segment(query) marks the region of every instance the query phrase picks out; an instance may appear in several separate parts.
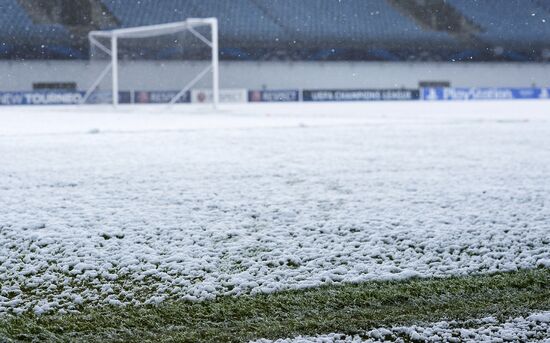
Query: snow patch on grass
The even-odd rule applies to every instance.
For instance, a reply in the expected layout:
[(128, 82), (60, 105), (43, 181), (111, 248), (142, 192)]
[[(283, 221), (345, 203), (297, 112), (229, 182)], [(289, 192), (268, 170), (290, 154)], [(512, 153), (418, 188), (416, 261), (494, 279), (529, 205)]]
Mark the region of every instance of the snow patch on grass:
[(388, 328), (377, 328), (360, 335), (348, 335), (334, 333), (316, 336), (299, 336), (294, 338), (273, 340), (260, 339), (249, 343), (344, 343), (367, 342), (436, 342), (440, 341), (447, 342), (550, 342), (550, 311), (533, 314), (529, 316), (512, 318), (503, 322), (491, 317), (464, 322), (450, 321), (442, 321), (429, 325), (416, 325), (404, 327), (399, 326)]
[[(131, 113), (72, 113), (16, 109), (17, 115), (2, 114), (0, 144), (0, 314), (30, 311), (41, 314), (62, 309), (71, 313), (89, 305), (157, 303), (166, 299), (206, 300), (222, 295), (269, 293), (285, 289), (301, 289), (325, 284), (486, 273), (547, 266), (550, 259), (549, 198), (550, 123), (541, 117), (535, 102), (509, 110), (509, 103), (500, 105), (468, 104), (464, 112), (442, 113), (440, 105), (412, 104), (273, 107), (275, 116), (263, 116), (270, 107), (233, 108), (234, 114), (202, 115)], [(528, 121), (512, 125), (497, 120), (517, 117)], [(307, 131), (296, 127), (295, 122), (307, 123)], [(91, 127), (103, 134), (85, 134)]]

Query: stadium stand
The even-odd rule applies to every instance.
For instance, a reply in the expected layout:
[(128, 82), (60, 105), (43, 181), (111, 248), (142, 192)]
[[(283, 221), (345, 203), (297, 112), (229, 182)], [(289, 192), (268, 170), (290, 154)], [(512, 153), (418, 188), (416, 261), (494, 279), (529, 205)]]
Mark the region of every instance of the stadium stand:
[(0, 6), (0, 58), (86, 58), (80, 49), (74, 47), (71, 43), (71, 35), (61, 24), (34, 24), (21, 5), (15, 0), (3, 0)]
[(526, 0), (518, 1), (510, 1), (488, 0), (478, 1), (448, 0), (448, 3), (460, 10), (465, 16), (481, 25), (485, 32), (481, 33), (479, 37), (494, 45), (502, 45), (500, 46), (512, 45), (516, 47), (528, 47), (547, 44), (550, 40), (550, 16), (548, 10), (550, 7), (550, 2), (541, 0), (535, 1)]
[[(51, 58), (84, 59), (88, 57), (86, 33), (93, 29), (108, 29), (116, 27), (128, 27), (176, 21), (190, 17), (218, 17), (220, 24), (221, 58), (226, 59), (374, 60), (519, 60), (526, 61), (543, 59), (550, 40), (550, 0), (411, 0), (405, 7), (402, 2), (391, 0), (236, 0), (227, 1), (205, 0), (4, 0), (0, 6), (0, 58), (8, 59), (23, 58)], [(45, 20), (39, 20), (46, 12), (38, 10), (47, 4), (61, 7), (69, 5), (67, 1), (79, 1), (101, 16), (85, 15), (79, 28), (77, 18), (49, 17)], [(469, 27), (467, 34), (458, 31), (460, 26)]]

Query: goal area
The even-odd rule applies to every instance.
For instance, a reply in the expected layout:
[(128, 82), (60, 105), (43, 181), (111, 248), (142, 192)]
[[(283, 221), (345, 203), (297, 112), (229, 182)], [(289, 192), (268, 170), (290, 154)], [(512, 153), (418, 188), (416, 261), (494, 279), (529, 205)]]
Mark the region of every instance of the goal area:
[[(153, 25), (108, 30), (92, 31), (88, 34), (90, 49), (90, 64), (89, 69), (92, 75), (89, 86), (84, 94), (82, 103), (112, 103), (115, 107), (122, 103), (130, 103), (143, 102), (172, 104), (189, 101), (189, 92), (196, 86), (209, 92), (209, 99), (216, 108), (219, 102), (218, 22), (216, 18), (190, 18), (184, 21)], [(143, 94), (147, 94), (147, 101), (141, 101)], [(155, 99), (149, 99), (150, 94), (156, 95)]]

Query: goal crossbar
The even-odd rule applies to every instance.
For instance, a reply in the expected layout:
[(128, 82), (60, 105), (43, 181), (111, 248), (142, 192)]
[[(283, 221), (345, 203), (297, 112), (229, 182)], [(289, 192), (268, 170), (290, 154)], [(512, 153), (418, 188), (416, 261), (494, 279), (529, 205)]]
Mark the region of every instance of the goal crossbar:
[(163, 34), (167, 34), (176, 32), (182, 29), (186, 29), (194, 27), (205, 26), (211, 25), (212, 23), (217, 22), (216, 18), (190, 18), (184, 21), (161, 24), (124, 28), (109, 30), (104, 30), (90, 31), (89, 36), (110, 37), (115, 36), (123, 38), (130, 38), (135, 37), (137, 38), (150, 37), (152, 32)]
[[(113, 105), (117, 106), (119, 101), (118, 96), (118, 38), (145, 38), (168, 34), (176, 33), (182, 30), (187, 30), (205, 44), (211, 49), (211, 64), (184, 86), (182, 90), (175, 95), (169, 102), (170, 105), (175, 103), (192, 87), (210, 71), (212, 71), (213, 103), (215, 107), (218, 105), (219, 99), (218, 32), (218, 24), (216, 18), (190, 18), (184, 21), (169, 23), (136, 27), (124, 28), (101, 31), (93, 31), (89, 32), (88, 36), (91, 47), (97, 47), (110, 57), (110, 63), (105, 67), (86, 92), (81, 103), (86, 103), (88, 99), (106, 76), (111, 72), (112, 76), (112, 89)], [(209, 26), (211, 30), (211, 40), (194, 29), (202, 26)], [(110, 39), (110, 48), (99, 42), (98, 37)]]

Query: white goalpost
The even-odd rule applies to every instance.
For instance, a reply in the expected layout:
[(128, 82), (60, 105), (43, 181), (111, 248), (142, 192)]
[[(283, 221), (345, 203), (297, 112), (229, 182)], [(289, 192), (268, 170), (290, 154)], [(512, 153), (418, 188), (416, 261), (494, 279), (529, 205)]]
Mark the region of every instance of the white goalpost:
[[(88, 37), (90, 45), (90, 60), (96, 55), (102, 55), (106, 64), (85, 93), (81, 103), (87, 103), (90, 97), (105, 80), (108, 74), (112, 75), (110, 80), (112, 103), (115, 107), (119, 105), (120, 77), (120, 70), (119, 66), (121, 57), (121, 42), (133, 42), (134, 49), (141, 49), (140, 40), (149, 40), (160, 46), (164, 45), (162, 39), (163, 36), (167, 45), (173, 45), (174, 41), (181, 45), (181, 51), (185, 51), (183, 35), (189, 33), (199, 42), (208, 48), (211, 55), (206, 67), (202, 67), (198, 73), (187, 81), (179, 91), (169, 99), (168, 104), (172, 105), (176, 103), (200, 81), (204, 79), (207, 74), (211, 73), (212, 106), (217, 107), (219, 103), (219, 72), (218, 49), (218, 23), (216, 18), (190, 18), (184, 21), (154, 25), (89, 32)], [(199, 29), (209, 29), (210, 37)], [(142, 52), (136, 55), (143, 56)]]

